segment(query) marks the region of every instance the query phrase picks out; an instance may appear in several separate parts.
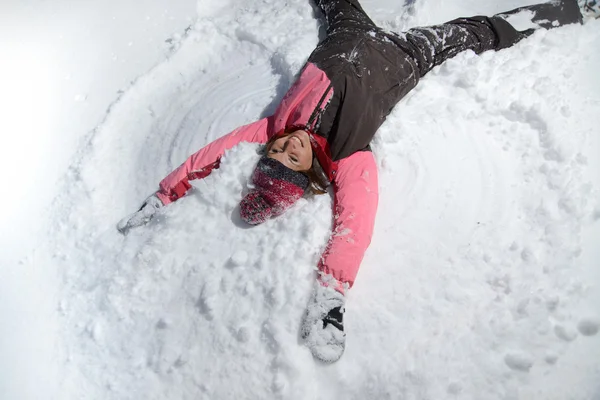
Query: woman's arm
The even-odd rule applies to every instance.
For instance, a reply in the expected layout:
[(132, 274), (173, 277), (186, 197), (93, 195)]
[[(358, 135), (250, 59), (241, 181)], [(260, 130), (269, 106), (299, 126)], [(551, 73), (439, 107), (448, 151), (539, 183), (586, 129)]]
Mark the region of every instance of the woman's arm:
[(272, 124), (271, 117), (268, 117), (247, 125), (238, 128), (226, 135), (210, 143), (192, 155), (182, 164), (163, 179), (159, 184), (160, 188), (157, 195), (165, 205), (171, 203), (184, 195), (191, 186), (188, 180), (201, 179), (209, 175), (213, 169), (218, 168), (221, 156), (229, 149), (242, 142), (266, 143), (268, 139), (269, 126)]
[[(335, 198), (334, 203), (334, 224), (331, 237), (318, 265), (320, 272), (320, 280), (325, 286), (335, 285), (336, 289), (342, 293), (353, 284), (365, 252), (370, 243), (373, 231), (378, 201), (378, 175), (376, 163), (371, 151), (359, 151), (339, 161), (336, 177), (334, 181)], [(336, 282), (330, 282), (332, 276)]]
[(251, 142), (266, 143), (269, 137), (269, 133), (272, 129), (272, 117), (268, 117), (236, 129), (230, 133), (212, 142), (192, 155), (182, 164), (161, 181), (159, 191), (148, 198), (138, 211), (120, 220), (117, 225), (117, 229), (125, 235), (132, 229), (146, 224), (152, 219), (159, 209), (183, 196), (191, 186), (188, 180), (205, 178), (213, 169), (219, 167), (220, 159), (225, 151), (244, 141)]

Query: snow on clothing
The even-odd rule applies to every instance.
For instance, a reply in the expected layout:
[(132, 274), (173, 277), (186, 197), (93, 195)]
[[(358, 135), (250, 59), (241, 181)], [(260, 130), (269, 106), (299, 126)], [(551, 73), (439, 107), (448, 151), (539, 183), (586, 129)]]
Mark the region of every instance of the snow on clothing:
[(531, 34), (534, 30), (518, 31), (503, 18), (523, 10), (531, 13), (533, 22), (544, 29), (582, 21), (576, 0), (565, 0), (525, 7), (491, 17), (460, 18), (441, 25), (413, 29), (401, 34), (384, 31), (372, 22), (356, 0), (319, 0), (318, 4), (325, 14), (328, 24), (327, 36), (317, 47), (273, 115), (239, 128), (202, 148), (160, 182), (159, 196), (165, 205), (183, 196), (190, 187), (189, 180), (205, 178), (216, 167), (224, 152), (241, 142), (266, 143), (269, 139), (300, 129), (308, 132), (313, 152), (333, 185), (334, 193), (334, 224), (331, 236), (318, 266), (321, 273), (332, 275), (337, 282), (337, 289), (343, 292), (346, 283), (351, 288), (372, 235), (378, 200), (378, 179), (376, 163), (368, 146), (376, 131), (399, 100), (410, 91), (429, 70), (462, 51), (470, 49), (477, 53), (506, 48)]

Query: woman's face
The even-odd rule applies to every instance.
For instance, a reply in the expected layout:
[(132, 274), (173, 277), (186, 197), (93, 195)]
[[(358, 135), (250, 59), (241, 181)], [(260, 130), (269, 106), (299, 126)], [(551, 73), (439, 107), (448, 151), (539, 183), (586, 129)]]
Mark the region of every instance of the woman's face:
[(306, 171), (310, 169), (312, 165), (312, 150), (308, 133), (302, 130), (297, 130), (276, 140), (272, 143), (267, 155), (267, 157), (277, 160), (289, 168), (295, 171)]

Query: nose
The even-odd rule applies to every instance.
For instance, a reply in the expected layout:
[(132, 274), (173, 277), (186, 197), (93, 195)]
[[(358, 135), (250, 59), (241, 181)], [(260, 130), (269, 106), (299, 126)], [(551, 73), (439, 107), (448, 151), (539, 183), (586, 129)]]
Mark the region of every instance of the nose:
[(288, 140), (288, 147), (292, 146), (291, 147), (291, 149), (296, 149), (299, 147), (301, 147), (300, 143), (299, 143), (297, 138), (290, 136), (290, 138)]

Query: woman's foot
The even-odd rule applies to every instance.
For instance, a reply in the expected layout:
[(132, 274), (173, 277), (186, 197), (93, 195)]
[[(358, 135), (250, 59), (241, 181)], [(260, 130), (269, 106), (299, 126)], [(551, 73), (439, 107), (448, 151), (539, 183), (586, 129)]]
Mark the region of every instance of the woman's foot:
[(584, 20), (595, 19), (600, 18), (600, 0), (578, 0), (579, 7)]
[(301, 330), (301, 334), (306, 346), (310, 349), (315, 358), (326, 363), (331, 363), (339, 360), (343, 354), (345, 347), (345, 336), (343, 324), (343, 318), (345, 299), (343, 295), (339, 292), (330, 287), (326, 287), (317, 282), (313, 295), (307, 309)]

